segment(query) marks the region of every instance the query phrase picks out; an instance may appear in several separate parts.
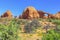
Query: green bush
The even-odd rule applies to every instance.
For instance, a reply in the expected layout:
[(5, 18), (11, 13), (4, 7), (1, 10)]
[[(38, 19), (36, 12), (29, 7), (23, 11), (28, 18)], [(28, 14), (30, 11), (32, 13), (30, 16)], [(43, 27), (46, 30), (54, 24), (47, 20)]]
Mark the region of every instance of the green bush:
[(55, 24), (60, 25), (60, 20), (58, 19), (49, 19), (48, 18), (49, 22), (53, 22)]
[(50, 31), (47, 32), (49, 33), (44, 34), (42, 40), (60, 40), (60, 33), (58, 33), (54, 30), (50, 30)]
[[(3, 40), (17, 40), (18, 38), (18, 32), (17, 34), (19, 27), (19, 26), (16, 22), (16, 20), (11, 20), (9, 24), (8, 25), (2, 24), (0, 24), (0, 39)], [(8, 20), (8, 22), (9, 22), (9, 21)]]
[(58, 25), (55, 27), (55, 31), (60, 32), (60, 25)]

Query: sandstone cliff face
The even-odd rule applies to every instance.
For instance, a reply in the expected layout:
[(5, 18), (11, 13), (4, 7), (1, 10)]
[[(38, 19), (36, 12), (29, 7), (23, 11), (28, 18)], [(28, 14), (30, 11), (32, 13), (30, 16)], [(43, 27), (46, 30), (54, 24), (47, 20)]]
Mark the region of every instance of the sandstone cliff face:
[(10, 11), (8, 9), (7, 12), (5, 12), (1, 17), (13, 18), (12, 17), (12, 15)]
[(32, 19), (39, 18), (39, 15), (35, 8), (30, 6), (31, 7), (27, 7), (24, 11), (22, 15), (21, 17), (20, 15), (20, 18), (25, 19)]

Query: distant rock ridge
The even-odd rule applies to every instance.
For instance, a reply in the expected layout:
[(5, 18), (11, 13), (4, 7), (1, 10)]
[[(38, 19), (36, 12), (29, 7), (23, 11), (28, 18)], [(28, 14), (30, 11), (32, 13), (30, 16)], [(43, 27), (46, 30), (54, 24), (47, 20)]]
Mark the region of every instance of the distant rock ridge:
[[(42, 18), (46, 19), (49, 18), (56, 19), (60, 19), (60, 10), (59, 12), (55, 14), (51, 14), (40, 10), (36, 10), (34, 7), (30, 6), (28, 7), (23, 11), (22, 15), (19, 15), (19, 18), (22, 19), (35, 19)], [(13, 16), (10, 10), (8, 10), (2, 15), (0, 16), (3, 18), (7, 17), (8, 18), (12, 18)], [(15, 18), (17, 17), (16, 15)]]
[[(56, 13), (57, 14), (52, 14), (42, 11), (36, 10), (34, 7), (30, 6), (28, 7), (23, 11), (22, 15), (19, 16), (19, 18), (24, 19), (31, 19), (44, 18), (49, 18), (56, 19), (60, 19), (60, 12)], [(46, 17), (46, 15), (47, 15), (47, 16)]]
[[(19, 16), (19, 18), (21, 18), (21, 19), (56, 18), (54, 17), (55, 16), (49, 13), (37, 10), (34, 7), (30, 6), (28, 7), (23, 11), (22, 15)], [(45, 14), (47, 14), (45, 15)], [(46, 16), (46, 15), (48, 15)]]

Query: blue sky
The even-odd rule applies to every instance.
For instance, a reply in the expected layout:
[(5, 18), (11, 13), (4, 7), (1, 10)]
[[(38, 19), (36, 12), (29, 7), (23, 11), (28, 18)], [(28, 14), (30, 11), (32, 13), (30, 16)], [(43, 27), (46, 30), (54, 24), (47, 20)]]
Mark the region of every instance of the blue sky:
[(58, 13), (56, 12), (60, 11), (60, 0), (0, 0), (0, 15), (1, 15), (8, 10), (10, 10), (14, 16), (20, 16), (18, 15), (22, 14), (23, 11), (26, 7), (31, 6), (35, 7), (37, 10), (40, 10), (51, 13), (51, 14)]

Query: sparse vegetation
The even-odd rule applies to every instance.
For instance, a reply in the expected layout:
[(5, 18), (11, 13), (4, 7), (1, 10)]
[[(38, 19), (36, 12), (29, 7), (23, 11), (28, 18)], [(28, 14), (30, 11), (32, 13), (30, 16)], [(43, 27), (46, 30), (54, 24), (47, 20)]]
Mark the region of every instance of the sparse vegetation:
[[(42, 39), (41, 40), (60, 40), (60, 20), (57, 19), (41, 19), (40, 21), (39, 20), (35, 20), (35, 19), (33, 20), (16, 19), (16, 18), (13, 18), (13, 19), (5, 19), (5, 18), (4, 19), (0, 18), (1, 20), (0, 20), (0, 40), (26, 40), (32, 38), (32, 37), (35, 37), (34, 40), (37, 39), (37, 40), (40, 40), (40, 36), (43, 36), (41, 37)], [(50, 26), (50, 24), (48, 24), (45, 27), (46, 30), (44, 30), (44, 31), (46, 31), (46, 33), (43, 33), (43, 29), (41, 27), (43, 27), (40, 22), (39, 22), (43, 20), (48, 20), (48, 22), (51, 22), (57, 26), (55, 26), (55, 29), (48, 30), (48, 29), (50, 29), (51, 26)], [(22, 25), (24, 25), (24, 28), (23, 29), (24, 29), (24, 32), (22, 33)], [(50, 20), (50, 21), (49, 21)], [(48, 30), (48, 31), (47, 30)], [(25, 33), (24, 33), (25, 32)]]
[(50, 30), (45, 34), (43, 36), (42, 40), (60, 40), (60, 20), (58, 19), (49, 19), (50, 21), (48, 22), (54, 22), (52, 23), (56, 24), (55, 29), (53, 31), (52, 29)]
[(0, 38), (3, 40), (17, 40), (18, 36), (17, 34), (18, 28), (18, 24), (16, 24), (16, 23), (12, 21), (8, 24), (10, 25), (6, 25), (0, 24)]
[(50, 31), (47, 32), (49, 33), (44, 34), (42, 40), (60, 40), (60, 33), (58, 33), (58, 32), (54, 30), (50, 30)]

